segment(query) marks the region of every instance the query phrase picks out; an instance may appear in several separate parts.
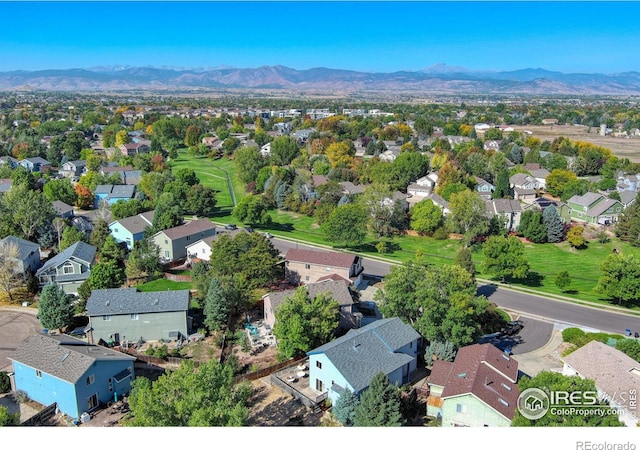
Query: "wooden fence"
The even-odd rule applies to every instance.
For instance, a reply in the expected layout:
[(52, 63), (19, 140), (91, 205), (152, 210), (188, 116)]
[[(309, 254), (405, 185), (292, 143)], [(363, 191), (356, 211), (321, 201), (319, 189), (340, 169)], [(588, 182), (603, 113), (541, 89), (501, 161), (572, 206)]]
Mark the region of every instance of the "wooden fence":
[(33, 416), (21, 423), (20, 426), (39, 426), (46, 425), (49, 420), (55, 415), (57, 408), (57, 403), (54, 403), (48, 406)]
[(288, 360), (259, 370), (257, 371), (239, 375), (234, 378), (234, 383), (239, 383), (242, 381), (253, 381), (267, 376), (273, 373), (285, 368), (296, 364), (300, 360), (305, 358), (304, 356)]
[(191, 282), (193, 278), (189, 275), (180, 275), (164, 272), (164, 278), (172, 281), (179, 282)]

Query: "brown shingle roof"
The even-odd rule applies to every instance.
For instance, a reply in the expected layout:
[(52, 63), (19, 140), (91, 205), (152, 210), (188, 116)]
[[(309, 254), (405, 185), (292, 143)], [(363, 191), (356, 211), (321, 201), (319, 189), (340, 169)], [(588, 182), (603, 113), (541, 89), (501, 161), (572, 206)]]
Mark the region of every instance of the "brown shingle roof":
[(177, 239), (205, 231), (210, 230), (215, 228), (215, 226), (210, 220), (205, 218), (189, 222), (185, 224), (162, 231), (166, 236), (172, 240)]
[(294, 261), (317, 265), (334, 267), (349, 268), (353, 265), (357, 257), (356, 255), (346, 253), (332, 252), (317, 251), (298, 249), (288, 249), (285, 259), (288, 261)]
[(476, 344), (464, 347), (459, 350), (452, 365), (441, 396), (445, 400), (449, 398), (469, 394), (473, 395), (491, 407), (509, 420), (513, 419), (517, 405), (517, 400), (520, 392), (517, 386), (518, 365), (517, 361), (511, 358), (491, 344)]

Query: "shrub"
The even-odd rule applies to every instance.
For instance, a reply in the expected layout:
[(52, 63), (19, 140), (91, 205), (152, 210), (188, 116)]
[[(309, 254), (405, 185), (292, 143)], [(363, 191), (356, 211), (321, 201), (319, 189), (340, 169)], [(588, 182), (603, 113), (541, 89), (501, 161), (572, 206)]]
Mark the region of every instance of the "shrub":
[(25, 403), (30, 400), (30, 399), (28, 395), (25, 391), (21, 390), (17, 390), (14, 395), (15, 400), (19, 403)]
[(573, 327), (571, 328), (567, 328), (562, 331), (562, 337), (565, 342), (577, 344), (577, 340), (584, 340), (586, 337), (586, 333), (582, 329)]
[(10, 379), (7, 373), (7, 372), (2, 371), (4, 372), (0, 372), (0, 394), (3, 394), (8, 392), (11, 390), (11, 386)]
[(160, 347), (156, 349), (155, 353), (155, 357), (162, 359), (166, 359), (168, 356), (168, 348), (166, 344), (165, 344)]
[(433, 238), (439, 240), (444, 240), (448, 238), (448, 234), (444, 227), (439, 227), (441, 228), (436, 229), (433, 234)]

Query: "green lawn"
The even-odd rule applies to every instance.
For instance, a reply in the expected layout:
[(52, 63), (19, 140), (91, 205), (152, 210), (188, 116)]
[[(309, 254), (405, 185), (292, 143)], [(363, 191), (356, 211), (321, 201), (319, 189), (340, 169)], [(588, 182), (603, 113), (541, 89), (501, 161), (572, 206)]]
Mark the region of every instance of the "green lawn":
[(140, 291), (145, 292), (152, 292), (172, 290), (188, 290), (192, 288), (192, 282), (177, 282), (162, 278), (143, 284), (136, 286)]

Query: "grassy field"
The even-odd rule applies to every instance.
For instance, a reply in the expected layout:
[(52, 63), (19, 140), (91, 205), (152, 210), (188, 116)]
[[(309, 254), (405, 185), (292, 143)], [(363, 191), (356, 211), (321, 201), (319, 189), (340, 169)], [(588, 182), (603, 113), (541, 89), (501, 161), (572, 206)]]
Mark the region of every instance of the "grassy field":
[(169, 163), (173, 171), (183, 168), (188, 168), (194, 171), (203, 185), (209, 187), (217, 192), (217, 204), (220, 208), (222, 214), (229, 214), (233, 207), (232, 197), (229, 189), (226, 177), (226, 172), (229, 173), (237, 202), (245, 195), (244, 185), (239, 181), (235, 175), (235, 166), (232, 160), (226, 158), (222, 158), (215, 160), (202, 156), (197, 156), (189, 155), (185, 150), (181, 150), (177, 159), (174, 160)]

